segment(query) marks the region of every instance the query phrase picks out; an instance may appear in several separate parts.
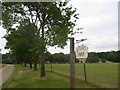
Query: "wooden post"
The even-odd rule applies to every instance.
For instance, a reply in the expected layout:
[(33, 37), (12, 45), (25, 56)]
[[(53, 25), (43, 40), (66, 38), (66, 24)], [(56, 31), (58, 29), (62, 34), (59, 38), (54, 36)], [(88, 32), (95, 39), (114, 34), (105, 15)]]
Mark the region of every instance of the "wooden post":
[(74, 90), (75, 86), (75, 58), (74, 45), (74, 38), (70, 38), (70, 89), (73, 90)]
[[(120, 0), (118, 3), (118, 38), (120, 38), (120, 32), (119, 34), (120, 30)], [(118, 87), (120, 90), (120, 76), (118, 74)], [(120, 46), (119, 40), (118, 42), (118, 51), (120, 49), (119, 44)], [(120, 71), (120, 66), (119, 68), (120, 65), (118, 65), (118, 71)]]
[(84, 75), (85, 81), (87, 84), (87, 80), (86, 71), (86, 66), (84, 62)]
[(51, 64), (51, 73), (53, 71), (52, 68), (52, 61)]

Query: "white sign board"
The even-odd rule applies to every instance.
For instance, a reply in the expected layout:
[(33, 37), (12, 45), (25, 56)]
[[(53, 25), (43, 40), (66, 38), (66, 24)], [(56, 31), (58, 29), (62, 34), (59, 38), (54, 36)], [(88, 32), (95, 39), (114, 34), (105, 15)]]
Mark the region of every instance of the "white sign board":
[(86, 59), (88, 56), (88, 47), (83, 44), (81, 45), (76, 47), (76, 58), (79, 59)]

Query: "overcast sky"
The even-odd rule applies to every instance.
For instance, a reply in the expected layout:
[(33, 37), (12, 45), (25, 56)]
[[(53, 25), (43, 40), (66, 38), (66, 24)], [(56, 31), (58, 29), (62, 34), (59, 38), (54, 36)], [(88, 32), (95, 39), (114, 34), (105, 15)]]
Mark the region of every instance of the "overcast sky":
[[(96, 52), (107, 51), (116, 50), (114, 51), (118, 50), (118, 1), (120, 0), (71, 0), (70, 3), (71, 3), (73, 7), (77, 8), (77, 13), (79, 13), (79, 20), (77, 22), (77, 26), (73, 29), (76, 30), (76, 28), (83, 28), (83, 30), (80, 30), (84, 33), (82, 34), (78, 34), (74, 35), (76, 41), (77, 40), (84, 38), (87, 38), (87, 40), (83, 43), (88, 46), (89, 50), (89, 52), (95, 51)], [(57, 53), (61, 52), (65, 53), (69, 53), (69, 49), (70, 45), (68, 44), (71, 42), (67, 41), (68, 45), (63, 49), (52, 47), (48, 48), (49, 52), (53, 53)], [(4, 38), (3, 40), (1, 37), (3, 37), (4, 36), (6, 32), (5, 31), (2, 27), (0, 27), (0, 48), (2, 49), (2, 53), (6, 53), (7, 50), (4, 49), (5, 43), (6, 42)], [(77, 45), (79, 44), (75, 44), (75, 48)]]

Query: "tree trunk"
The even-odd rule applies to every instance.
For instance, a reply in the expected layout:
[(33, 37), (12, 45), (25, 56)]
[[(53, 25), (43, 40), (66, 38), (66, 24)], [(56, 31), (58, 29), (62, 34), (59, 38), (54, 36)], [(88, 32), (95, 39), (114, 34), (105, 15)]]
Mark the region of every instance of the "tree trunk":
[(34, 64), (34, 71), (37, 70), (37, 63), (35, 59)]
[(70, 90), (76, 90), (74, 89), (75, 87), (75, 58), (74, 45), (74, 38), (70, 38)]
[(25, 68), (27, 66), (25, 62), (24, 64)]
[(30, 61), (30, 68), (32, 68), (32, 61)]
[(42, 52), (41, 57), (41, 77), (44, 77), (45, 75), (45, 46), (44, 33), (44, 18), (43, 20), (42, 33), (42, 41), (41, 54)]
[(41, 77), (44, 77), (45, 75), (45, 57), (44, 52), (43, 50), (41, 57), (42, 57), (41, 60)]

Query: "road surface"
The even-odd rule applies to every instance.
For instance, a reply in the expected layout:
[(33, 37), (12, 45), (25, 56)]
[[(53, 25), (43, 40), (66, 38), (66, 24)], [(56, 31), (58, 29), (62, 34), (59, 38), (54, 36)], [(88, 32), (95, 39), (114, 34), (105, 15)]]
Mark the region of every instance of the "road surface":
[(12, 73), (14, 69), (14, 66), (12, 65), (8, 65), (0, 69), (0, 86), (1, 88), (2, 84), (4, 84), (10, 76)]

